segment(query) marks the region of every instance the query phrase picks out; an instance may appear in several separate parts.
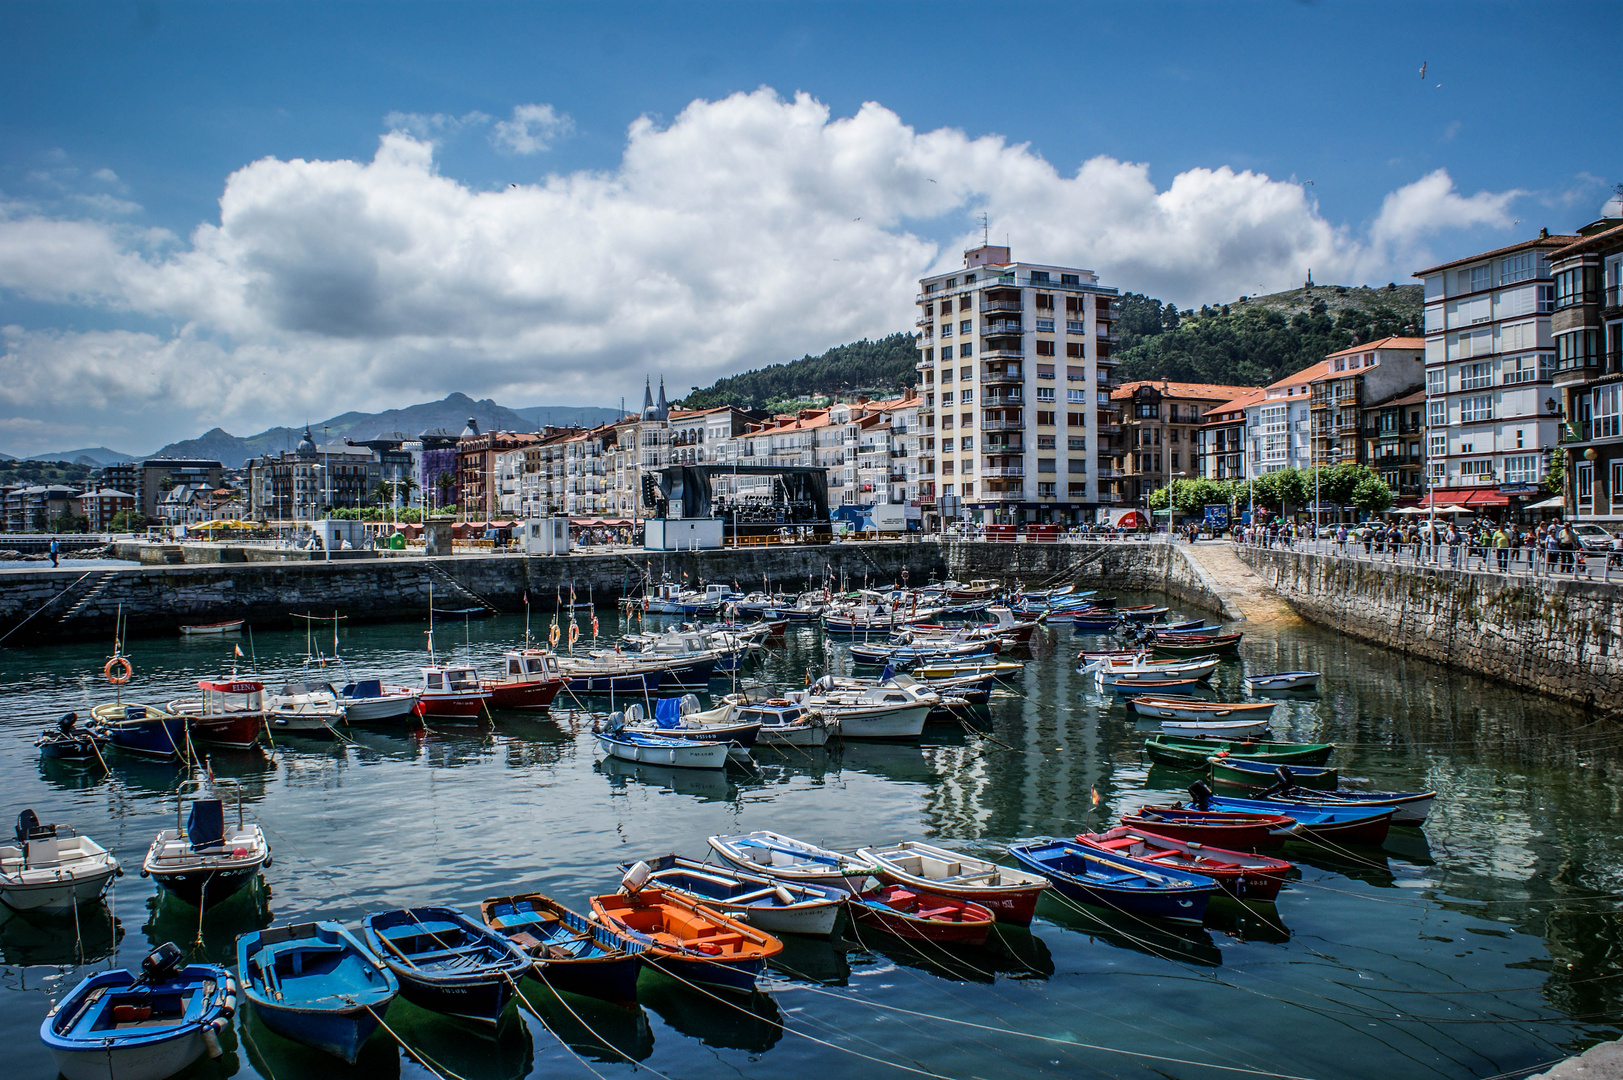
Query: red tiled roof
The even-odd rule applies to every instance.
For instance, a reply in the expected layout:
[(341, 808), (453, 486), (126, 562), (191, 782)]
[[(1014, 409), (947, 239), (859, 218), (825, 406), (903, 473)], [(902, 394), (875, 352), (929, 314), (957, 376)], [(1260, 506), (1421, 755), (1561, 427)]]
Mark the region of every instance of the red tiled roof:
[(1573, 235), (1554, 235), (1546, 237), (1541, 237), (1459, 259), (1415, 272), (1410, 276), (1419, 278), (1429, 274), (1520, 250), (1541, 247), (1559, 248), (1584, 239)]
[(1423, 351), (1425, 344), (1424, 338), (1389, 336), (1381, 339), (1350, 347), (1327, 355), (1328, 358), (1357, 354), (1382, 349), (1395, 349)]
[(1623, 223), (1597, 233), (1578, 238), (1576, 242), (1552, 252), (1550, 256), (1552, 260), (1587, 252), (1614, 242), (1623, 241)]
[(1211, 424), (1232, 423), (1233, 420), (1213, 419), (1230, 413), (1241, 412), (1246, 407), (1263, 399), (1264, 395), (1264, 388), (1252, 388), (1245, 393), (1223, 404), (1207, 410), (1207, 423)]
[(1226, 400), (1231, 399), (1253, 388), (1241, 386), (1176, 382), (1162, 379), (1137, 380), (1124, 384), (1110, 395), (1112, 399), (1130, 399), (1139, 387), (1149, 385), (1161, 390), (1164, 396), (1176, 398), (1190, 398), (1206, 400)]
[(1264, 390), (1271, 390), (1306, 384), (1325, 376), (1331, 374), (1331, 366), (1328, 360), (1315, 363), (1300, 371), (1268, 385)]

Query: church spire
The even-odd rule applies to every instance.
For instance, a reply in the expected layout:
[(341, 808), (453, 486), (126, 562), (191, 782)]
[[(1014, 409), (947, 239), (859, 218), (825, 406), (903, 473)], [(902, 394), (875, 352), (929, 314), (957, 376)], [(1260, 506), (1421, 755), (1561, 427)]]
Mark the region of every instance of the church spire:
[(652, 395), (651, 384), (651, 380), (645, 377), (645, 400), (643, 410), (645, 415), (652, 408), (654, 403)]
[(667, 420), (669, 416), (669, 409), (666, 396), (663, 377), (662, 375), (658, 398), (657, 406), (658, 412), (658, 419), (662, 420)]

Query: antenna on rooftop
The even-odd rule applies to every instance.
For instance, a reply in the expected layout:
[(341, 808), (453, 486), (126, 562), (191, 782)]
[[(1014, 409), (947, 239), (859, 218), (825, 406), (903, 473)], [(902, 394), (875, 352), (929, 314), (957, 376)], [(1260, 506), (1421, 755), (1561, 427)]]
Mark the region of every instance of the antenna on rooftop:
[(983, 232), (983, 246), (989, 246), (989, 220), (987, 212), (983, 211), (980, 216)]

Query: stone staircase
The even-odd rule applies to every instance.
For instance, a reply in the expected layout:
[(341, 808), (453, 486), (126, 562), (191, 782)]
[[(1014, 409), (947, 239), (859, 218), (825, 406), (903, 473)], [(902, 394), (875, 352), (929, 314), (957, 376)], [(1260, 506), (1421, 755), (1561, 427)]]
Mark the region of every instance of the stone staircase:
[(501, 608), (466, 587), (431, 559), (424, 559), (423, 565), (436, 584), (448, 588), (450, 592), (462, 598), (471, 606), (483, 608), (490, 614), (501, 614)]

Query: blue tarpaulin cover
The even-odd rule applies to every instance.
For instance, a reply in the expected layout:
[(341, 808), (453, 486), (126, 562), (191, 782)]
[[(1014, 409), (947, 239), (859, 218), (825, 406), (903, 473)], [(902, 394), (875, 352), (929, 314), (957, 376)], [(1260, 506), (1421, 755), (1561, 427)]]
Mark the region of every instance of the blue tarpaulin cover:
[(655, 706), (655, 717), (657, 725), (662, 728), (676, 728), (680, 726), (680, 698), (667, 698), (656, 701)]

